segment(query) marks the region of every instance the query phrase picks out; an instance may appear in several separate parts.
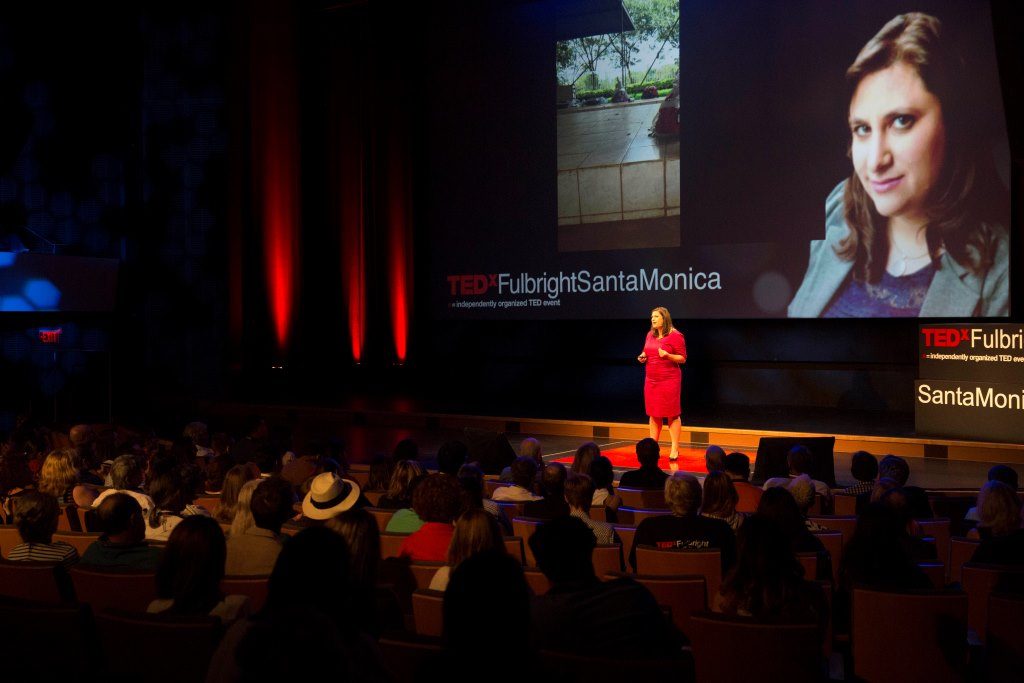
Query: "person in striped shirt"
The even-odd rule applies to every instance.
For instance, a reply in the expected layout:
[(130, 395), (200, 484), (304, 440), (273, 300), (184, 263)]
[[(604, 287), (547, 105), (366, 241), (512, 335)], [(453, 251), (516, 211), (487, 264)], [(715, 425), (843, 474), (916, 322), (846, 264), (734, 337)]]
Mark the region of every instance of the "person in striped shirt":
[(6, 558), (11, 561), (56, 562), (66, 567), (78, 561), (79, 557), (75, 548), (69, 544), (61, 541), (52, 542), (52, 537), (57, 528), (60, 509), (55, 497), (35, 491), (27, 491), (16, 497), (14, 521), (23, 542), (12, 549)]

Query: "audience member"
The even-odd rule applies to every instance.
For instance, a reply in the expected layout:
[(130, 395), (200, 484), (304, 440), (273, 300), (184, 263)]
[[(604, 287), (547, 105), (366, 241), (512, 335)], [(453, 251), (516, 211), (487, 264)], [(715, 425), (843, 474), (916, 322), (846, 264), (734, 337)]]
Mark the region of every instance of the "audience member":
[(236, 504), (234, 517), (231, 521), (231, 525), (227, 535), (240, 535), (255, 525), (251, 509), (251, 500), (257, 486), (261, 483), (262, 479), (256, 478), (244, 483), (239, 492)]
[(218, 522), (231, 524), (234, 519), (239, 506), (239, 493), (246, 482), (259, 479), (259, 469), (251, 463), (246, 464), (234, 466), (226, 473), (221, 491), (220, 502), (214, 515)]
[(492, 499), (484, 498), (484, 474), (480, 467), (473, 463), (468, 463), (459, 468), (458, 479), (466, 495), (467, 505), (471, 507), (481, 508), (493, 517), (506, 535), (511, 535), (512, 531), (510, 522), (503, 512), (501, 506)]
[(437, 453), (437, 458), (438, 470), (443, 473), (453, 476), (457, 476), (459, 470), (464, 463), (465, 465), (468, 455), (468, 450), (464, 442), (453, 440), (442, 444)]
[(583, 473), (591, 476), (590, 468), (594, 459), (600, 455), (600, 447), (595, 443), (591, 441), (583, 443), (579, 446), (576, 452), (570, 469), (574, 473)]
[(447, 551), (446, 564), (436, 572), (429, 586), (431, 590), (445, 591), (448, 585), (451, 574), (463, 561), (480, 552), (491, 551), (502, 553), (506, 552), (501, 531), (493, 517), (481, 509), (471, 509), (463, 513), (456, 521), (451, 541)]
[(99, 507), (108, 496), (118, 493), (124, 493), (135, 499), (141, 507), (144, 515), (148, 515), (154, 506), (153, 500), (147, 495), (140, 491), (143, 480), (143, 469), (133, 455), (121, 455), (114, 460), (110, 472), (112, 488), (106, 489), (97, 496), (92, 503), (93, 507)]
[(413, 509), (424, 522), (420, 529), (408, 536), (401, 545), (399, 555), (407, 557), (412, 561), (445, 561), (454, 530), (453, 521), (460, 513), (463, 506), (462, 490), (457, 480), (449, 475), (438, 473), (426, 477), (416, 488), (413, 494)]
[(144, 512), (136, 499), (125, 493), (114, 493), (105, 497), (96, 510), (96, 516), (102, 533), (98, 540), (89, 545), (81, 557), (81, 564), (105, 567), (120, 567), (143, 571), (153, 571), (157, 568), (161, 555), (161, 550), (148, 544), (145, 539), (145, 523)]
[(756, 511), (763, 491), (760, 487), (750, 484), (749, 479), (751, 474), (749, 457), (740, 451), (727, 454), (724, 463), (724, 470), (732, 481), (738, 496), (737, 511), (747, 513)]
[(80, 482), (81, 470), (79, 456), (75, 450), (66, 448), (52, 451), (43, 462), (37, 487), (40, 492), (53, 496), (62, 505), (74, 504), (80, 507), (86, 507), (91, 506), (98, 494), (97, 490), (92, 486)]
[(395, 465), (394, 461), (385, 455), (378, 455), (373, 458), (370, 465), (368, 481), (366, 487), (366, 491), (387, 491), (390, 485)]
[(695, 476), (682, 472), (675, 472), (665, 482), (665, 499), (673, 514), (645, 518), (638, 526), (629, 555), (629, 564), (636, 570), (636, 549), (640, 546), (651, 546), (663, 549), (720, 550), (723, 573), (731, 569), (735, 559), (735, 537), (729, 526), (724, 521), (698, 516), (702, 500), (702, 490)]
[(491, 497), (496, 501), (519, 502), (535, 501), (541, 498), (532, 492), (537, 470), (536, 462), (532, 458), (520, 456), (511, 465), (513, 485), (496, 488)]
[(708, 446), (705, 452), (705, 464), (706, 470), (709, 474), (713, 472), (723, 471), (725, 467), (725, 462), (726, 454), (723, 448), (713, 444)]
[(789, 470), (788, 477), (776, 477), (768, 479), (763, 486), (765, 490), (777, 486), (788, 486), (791, 479), (805, 474), (816, 492), (823, 497), (823, 510), (831, 510), (831, 490), (828, 484), (812, 477), (814, 468), (814, 456), (808, 448), (802, 445), (796, 445), (791, 448), (787, 454), (787, 463)]
[(784, 487), (792, 496), (799, 510), (805, 525), (810, 532), (817, 533), (827, 531), (827, 528), (821, 526), (808, 518), (809, 513), (816, 500), (816, 493), (813, 481), (808, 475), (804, 474), (789, 479)]
[(250, 609), (249, 597), (237, 595), (224, 596), (219, 587), (224, 574), (226, 547), (224, 535), (219, 525), (212, 518), (194, 515), (181, 520), (171, 532), (156, 573), (157, 597), (147, 608), (147, 612), (186, 615), (206, 615), (216, 616), (226, 623), (247, 615)]
[[(536, 677), (539, 667), (535, 645), (528, 636), (530, 629), (530, 593), (520, 562), (501, 550), (479, 552), (467, 558), (452, 570), (443, 604), (443, 654), (434, 671), (425, 676), (423, 680), (466, 681), (494, 681), (501, 683), (520, 681), (525, 677)], [(514, 662), (507, 661), (513, 651)], [(495, 602), (495, 594), (501, 597)]]
[[(520, 443), (519, 452), (519, 457), (528, 457), (534, 460), (537, 465), (538, 473), (538, 481), (540, 471), (542, 471), (546, 464), (543, 459), (540, 441), (532, 437), (527, 437)], [(512, 482), (511, 465), (504, 467), (500, 474), (499, 480), (503, 482)]]
[(1021, 528), (1021, 503), (1016, 491), (1001, 481), (993, 480), (986, 483), (979, 492), (978, 505), (980, 512), (980, 522), (975, 531), (981, 542), (973, 554), (972, 561), (989, 564), (1024, 565), (1024, 532)]
[(266, 605), (256, 617), (236, 622), (226, 633), (211, 662), (207, 677), (210, 682), (239, 683), (243, 681), (324, 679), (350, 681), (389, 681), (374, 644), (365, 635), (365, 626), (353, 612), (349, 554), (344, 540), (330, 529), (313, 527), (301, 531), (285, 545), (270, 577)]
[(571, 474), (566, 482), (564, 496), (569, 508), (569, 514), (579, 519), (593, 532), (597, 544), (604, 545), (618, 542), (617, 536), (611, 524), (592, 519), (589, 514), (593, 494), (594, 486), (591, 478), (584, 474)]
[(402, 610), (395, 593), (390, 586), (377, 586), (380, 579), (379, 569), (381, 564), (380, 535), (376, 518), (364, 508), (352, 508), (325, 520), (324, 526), (340, 535), (347, 543), (349, 555), (349, 569), (352, 588), (352, 606), (358, 623), (363, 624), (363, 631), (377, 638), (382, 631), (397, 631), (404, 627)]
[[(1019, 489), (1018, 474), (1014, 469), (1006, 465), (998, 464), (990, 468), (987, 474), (987, 481), (1000, 481), (1008, 485), (1015, 492)], [(979, 503), (975, 506), (970, 508), (964, 517), (965, 521), (977, 522), (980, 521)]]
[(78, 561), (79, 557), (76, 549), (68, 543), (61, 541), (53, 542), (52, 537), (57, 529), (58, 517), (61, 512), (56, 498), (49, 494), (35, 491), (25, 491), (15, 498), (14, 523), (23, 541), (10, 550), (7, 556), (8, 561), (55, 562), (67, 567)]
[(149, 512), (146, 529), (146, 539), (151, 540), (167, 540), (175, 526), (188, 516), (208, 516), (206, 511), (191, 504), (192, 495), (180, 474), (172, 471), (159, 475), (150, 483), (149, 494), (153, 501), (154, 506)]
[(408, 507), (400, 508), (393, 513), (388, 522), (384, 531), (390, 533), (413, 533), (419, 530), (422, 526), (424, 521), (412, 506), (412, 500), (415, 495), (416, 488), (426, 479), (428, 475), (422, 474), (414, 478), (407, 488), (409, 496)]
[(304, 520), (312, 520), (315, 524), (324, 521), (356, 506), (360, 496), (360, 488), (357, 482), (344, 478), (333, 472), (325, 472), (312, 479), (309, 490), (302, 503), (302, 512)]
[(915, 562), (933, 562), (938, 559), (937, 550), (935, 543), (926, 541), (923, 533), (916, 521), (912, 518), (908, 499), (903, 489), (898, 487), (887, 491), (877, 501), (894, 512), (898, 520), (903, 526), (905, 533), (902, 539), (906, 551)]
[[(911, 515), (914, 519), (932, 518), (933, 514), (926, 492), (919, 487), (907, 485), (910, 474), (909, 465), (905, 459), (894, 455), (887, 455), (878, 462), (878, 473), (879, 479), (886, 478), (895, 480), (898, 486), (904, 490), (910, 505)], [(865, 500), (870, 500), (871, 495), (860, 494), (857, 505), (863, 505)]]
[(394, 463), (394, 467), (387, 491), (379, 500), (377, 504), (378, 508), (399, 510), (398, 509), (411, 507), (412, 487), (417, 478), (424, 475), (425, 471), (418, 462), (411, 460), (401, 460)]
[(721, 520), (727, 524), (735, 533), (744, 522), (745, 516), (735, 511), (739, 497), (730, 477), (722, 470), (710, 471), (705, 480), (703, 486), (702, 503), (700, 515), (704, 517)]
[(591, 506), (602, 506), (606, 508), (606, 513), (610, 519), (614, 519), (616, 512), (622, 503), (622, 499), (616, 492), (613, 485), (614, 477), (614, 470), (610, 460), (602, 455), (596, 455), (592, 461), (588, 474), (592, 480), (595, 490)]
[(232, 534), (227, 540), (227, 554), (225, 573), (229, 575), (270, 575), (282, 546), (281, 526), (294, 516), (294, 495), (291, 486), (281, 476), (274, 476), (260, 481), (253, 492), (250, 504), (254, 525), (238, 534)]
[(194, 421), (186, 425), (183, 431), (183, 436), (193, 443), (195, 451), (195, 457), (204, 465), (214, 457), (215, 453), (210, 447), (210, 439), (208, 427), (204, 422)]
[(861, 450), (852, 453), (850, 471), (857, 483), (842, 489), (841, 494), (846, 495), (858, 496), (866, 493), (870, 493), (878, 476), (878, 462), (874, 455), (866, 451)]
[(755, 515), (748, 519), (739, 530), (736, 567), (722, 581), (718, 604), (723, 613), (789, 623), (816, 623), (824, 630), (828, 622), (828, 607), (826, 599), (819, 585), (805, 579), (803, 567), (792, 550), (785, 533), (775, 522), (767, 518)]
[(775, 523), (784, 534), (791, 552), (796, 553), (815, 552), (818, 556), (818, 570), (816, 578), (820, 580), (831, 580), (833, 575), (832, 570), (832, 558), (821, 541), (807, 527), (807, 521), (789, 490), (781, 487), (775, 487), (763, 492), (756, 514)]
[(907, 551), (904, 541), (906, 531), (898, 515), (891, 509), (880, 503), (869, 503), (858, 517), (856, 529), (845, 546), (839, 574), (839, 585), (835, 597), (835, 626), (841, 633), (848, 626), (851, 592), (854, 586), (885, 590), (901, 590), (928, 589), (932, 587), (930, 581)]
[(567, 472), (564, 465), (556, 462), (551, 462), (542, 469), (540, 484), (543, 497), (539, 500), (526, 502), (523, 507), (523, 516), (539, 519), (550, 519), (569, 514), (569, 508), (565, 499), (565, 488)]
[(662, 489), (668, 476), (658, 465), (660, 454), (659, 443), (652, 438), (648, 437), (636, 442), (635, 451), (639, 465), (638, 469), (623, 473), (620, 479), (620, 487), (639, 489)]
[(533, 638), (546, 649), (589, 657), (633, 659), (661, 659), (680, 656), (680, 638), (650, 592), (630, 578), (620, 578), (604, 582), (595, 575), (592, 558), (595, 541), (593, 533), (582, 521), (574, 517), (562, 517), (545, 523), (534, 533), (529, 542), (539, 567), (553, 585), (547, 593), (534, 599), (532, 610)]
[(224, 479), (231, 466), (230, 460), (226, 457), (214, 456), (208, 462), (205, 469), (205, 478), (204, 495), (211, 496), (220, 496), (224, 485)]
[(398, 442), (395, 447), (392, 453), (392, 458), (395, 463), (403, 461), (410, 461), (415, 463), (419, 461), (419, 453), (418, 446), (414, 440), (409, 437)]

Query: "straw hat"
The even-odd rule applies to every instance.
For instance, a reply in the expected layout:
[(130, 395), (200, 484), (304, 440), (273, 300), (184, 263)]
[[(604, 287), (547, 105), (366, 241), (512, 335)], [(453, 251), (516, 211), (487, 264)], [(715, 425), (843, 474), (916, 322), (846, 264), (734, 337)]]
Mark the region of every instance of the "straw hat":
[(360, 489), (358, 484), (354, 481), (338, 477), (334, 472), (325, 472), (315, 477), (311, 483), (309, 491), (302, 503), (302, 511), (304, 516), (311, 519), (322, 520), (328, 519), (352, 507), (360, 496)]

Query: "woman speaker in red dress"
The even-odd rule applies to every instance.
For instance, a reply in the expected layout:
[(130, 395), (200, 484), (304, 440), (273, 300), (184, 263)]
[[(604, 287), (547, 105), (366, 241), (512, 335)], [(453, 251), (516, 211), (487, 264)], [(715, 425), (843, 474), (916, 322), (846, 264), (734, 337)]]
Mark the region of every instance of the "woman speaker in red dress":
[(643, 351), (636, 359), (646, 366), (646, 373), (644, 394), (645, 402), (645, 412), (649, 417), (650, 437), (658, 441), (665, 418), (668, 422), (671, 439), (670, 461), (678, 459), (678, 445), (681, 428), (680, 414), (681, 376), (680, 364), (685, 363), (687, 356), (684, 336), (673, 327), (671, 316), (665, 307), (657, 307), (651, 313), (651, 329), (647, 335)]

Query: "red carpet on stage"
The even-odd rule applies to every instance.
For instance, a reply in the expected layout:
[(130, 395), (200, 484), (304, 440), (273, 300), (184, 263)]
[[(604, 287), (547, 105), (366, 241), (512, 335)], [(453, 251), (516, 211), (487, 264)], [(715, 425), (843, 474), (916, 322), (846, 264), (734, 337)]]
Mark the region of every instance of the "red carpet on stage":
[[(671, 463), (668, 458), (669, 447), (663, 445), (658, 465), (661, 469), (669, 471), (681, 470), (689, 472), (706, 473), (704, 458), (706, 447), (681, 446), (679, 450), (679, 459)], [(602, 449), (601, 453), (611, 461), (613, 467), (620, 468), (633, 469), (639, 466), (635, 453), (635, 445)], [(567, 464), (571, 464), (573, 460), (573, 454), (557, 459), (555, 461)], [(756, 453), (745, 453), (750, 458), (752, 469)]]

